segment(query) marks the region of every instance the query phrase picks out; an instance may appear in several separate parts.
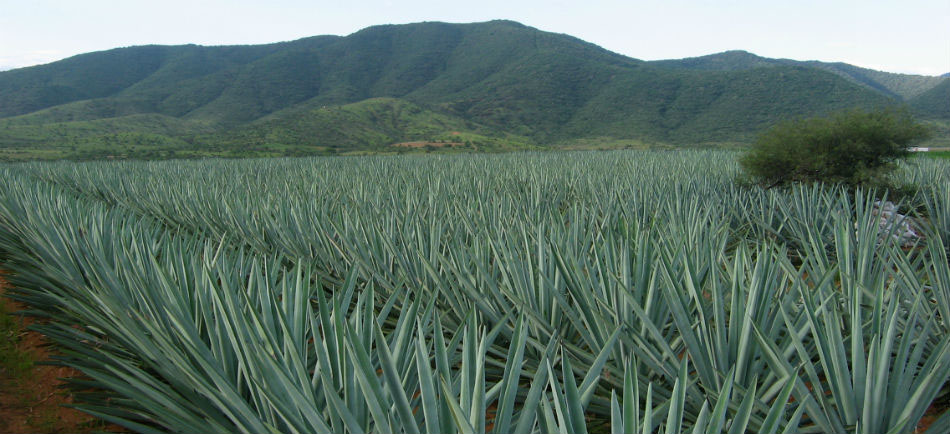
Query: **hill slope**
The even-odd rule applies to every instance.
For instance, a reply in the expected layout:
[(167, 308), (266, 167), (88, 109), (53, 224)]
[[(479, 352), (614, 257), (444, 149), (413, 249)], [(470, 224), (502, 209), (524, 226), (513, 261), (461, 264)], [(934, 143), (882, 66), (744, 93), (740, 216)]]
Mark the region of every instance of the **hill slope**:
[(219, 134), (211, 134), (194, 138), (197, 143), (222, 149), (233, 149), (237, 143), (240, 147), (273, 151), (301, 147), (333, 153), (359, 151), (400, 151), (412, 147), (446, 147), (471, 150), (500, 150), (506, 146), (527, 147), (527, 139), (510, 135), (499, 136), (492, 130), (460, 118), (431, 111), (403, 100), (391, 98), (373, 98), (356, 103), (318, 108), (260, 121)]
[[(47, 65), (0, 72), (0, 147), (65, 149), (82, 156), (83, 147), (108, 139), (131, 157), (166, 147), (172, 155), (236, 152), (243, 146), (281, 153), (390, 150), (393, 143), (441, 137), (448, 132), (470, 135), (470, 141), (492, 148), (578, 144), (587, 141), (635, 140), (654, 143), (742, 142), (776, 121), (855, 106), (872, 107), (894, 104), (917, 82), (905, 77), (888, 82), (878, 76), (871, 85), (843, 72), (849, 68), (767, 59), (739, 51), (676, 61), (645, 62), (616, 54), (570, 36), (544, 32), (508, 20), (469, 24), (424, 23), (370, 27), (345, 37), (321, 36), (268, 45), (219, 47), (179, 46), (131, 47), (81, 55)], [(386, 124), (395, 112), (400, 124)], [(922, 102), (930, 89), (919, 92)]]
[(914, 109), (928, 117), (940, 119), (950, 119), (950, 78), (944, 78), (942, 83), (911, 100), (909, 103)]
[(762, 57), (739, 50), (692, 58), (655, 61), (650, 63), (666, 68), (712, 71), (741, 71), (756, 68), (782, 66), (795, 66), (815, 68), (836, 74), (854, 83), (901, 100), (909, 100), (925, 92), (941, 83), (943, 79), (939, 77), (892, 73), (873, 70), (839, 62), (832, 63), (816, 61), (798, 61), (787, 59), (775, 59)]
[(616, 137), (640, 131), (642, 140), (657, 137), (666, 142), (687, 143), (750, 141), (756, 133), (778, 121), (820, 114), (853, 107), (883, 107), (893, 102), (889, 99), (856, 86), (834, 75), (802, 67), (776, 67), (730, 72), (671, 71), (660, 69), (644, 69), (642, 73), (614, 82), (583, 108), (582, 112), (568, 123), (567, 137), (582, 137), (592, 129)]

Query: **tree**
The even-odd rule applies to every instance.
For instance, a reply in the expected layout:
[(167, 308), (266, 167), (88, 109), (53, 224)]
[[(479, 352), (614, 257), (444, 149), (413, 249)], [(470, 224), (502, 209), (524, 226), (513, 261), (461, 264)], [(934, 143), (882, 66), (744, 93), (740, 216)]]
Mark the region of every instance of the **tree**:
[(870, 112), (855, 110), (835, 113), (827, 117), (820, 117), (781, 123), (761, 134), (747, 153), (740, 158), (740, 164), (747, 173), (764, 185), (772, 187), (793, 182), (828, 182), (861, 185), (882, 182), (898, 160), (908, 155), (910, 145), (929, 136), (929, 129), (916, 122), (906, 110), (889, 109)]

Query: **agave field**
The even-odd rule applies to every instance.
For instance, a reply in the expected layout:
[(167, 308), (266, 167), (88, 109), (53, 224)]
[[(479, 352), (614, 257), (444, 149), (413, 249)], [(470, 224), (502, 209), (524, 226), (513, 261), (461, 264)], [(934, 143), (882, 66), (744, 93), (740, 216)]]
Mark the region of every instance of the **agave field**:
[(440, 433), (913, 433), (926, 413), (931, 434), (949, 432), (950, 324), (950, 162), (920, 159), (902, 167), (898, 177), (919, 190), (892, 200), (913, 217), (921, 236), (909, 245), (888, 234), (875, 205), (886, 193), (817, 185), (766, 190), (741, 185), (734, 152), (623, 152), (146, 162), (40, 163), (0, 166), (0, 254), (17, 298), (46, 320), (40, 328), (61, 350), (60, 362), (86, 374), (71, 384), (80, 409), (137, 432)]

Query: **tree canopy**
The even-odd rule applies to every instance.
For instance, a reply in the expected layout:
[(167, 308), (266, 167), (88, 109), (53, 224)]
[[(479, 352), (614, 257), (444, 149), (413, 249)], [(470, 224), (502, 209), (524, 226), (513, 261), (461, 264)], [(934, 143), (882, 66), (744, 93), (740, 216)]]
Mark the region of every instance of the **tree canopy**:
[(929, 136), (929, 129), (918, 122), (907, 111), (890, 109), (877, 111), (852, 110), (834, 113), (826, 117), (817, 117), (781, 123), (762, 133), (751, 148), (740, 160), (740, 164), (747, 173), (764, 185), (770, 187), (793, 182), (831, 182), (858, 185), (879, 182), (892, 170), (896, 161), (908, 155), (910, 145)]

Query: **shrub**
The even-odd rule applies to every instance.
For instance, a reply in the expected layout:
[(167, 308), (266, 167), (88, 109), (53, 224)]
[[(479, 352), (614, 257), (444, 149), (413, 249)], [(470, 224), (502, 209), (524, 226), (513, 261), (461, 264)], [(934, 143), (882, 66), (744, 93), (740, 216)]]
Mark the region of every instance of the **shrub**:
[(915, 121), (906, 110), (886, 110), (870, 112), (859, 110), (852, 110), (833, 114), (827, 117), (820, 117), (781, 123), (761, 134), (756, 142), (739, 161), (744, 171), (766, 187), (772, 187), (792, 182), (826, 182), (862, 185), (881, 183), (893, 168), (896, 161), (908, 155), (908, 146), (927, 137), (930, 130)]

